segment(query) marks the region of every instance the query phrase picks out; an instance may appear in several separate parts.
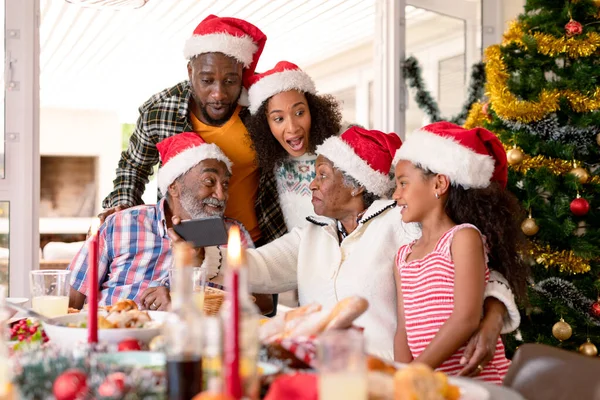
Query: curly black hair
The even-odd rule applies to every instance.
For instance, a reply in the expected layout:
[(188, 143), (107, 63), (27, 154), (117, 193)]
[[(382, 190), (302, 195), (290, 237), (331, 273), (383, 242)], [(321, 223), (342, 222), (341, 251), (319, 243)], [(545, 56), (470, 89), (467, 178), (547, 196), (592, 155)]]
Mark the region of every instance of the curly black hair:
[[(288, 153), (275, 138), (272, 134), (267, 120), (266, 107), (269, 99), (265, 100), (254, 115), (247, 115), (244, 121), (253, 147), (257, 154), (257, 162), (259, 167), (273, 170), (278, 163), (284, 160), (288, 157)], [(316, 95), (309, 93), (304, 93), (307, 101), (311, 116), (311, 128), (309, 136), (308, 152), (313, 153), (318, 145), (319, 145), (327, 138), (338, 134), (341, 128), (342, 115), (337, 100), (331, 95)]]
[(448, 199), (445, 206), (446, 214), (457, 224), (469, 223), (475, 225), (486, 238), (489, 250), (489, 267), (501, 273), (508, 281), (518, 301), (522, 304), (527, 304), (527, 281), (530, 274), (529, 266), (524, 263), (520, 255), (527, 249), (527, 242), (523, 233), (519, 227), (525, 213), (516, 197), (509, 191), (496, 182), (492, 182), (487, 188), (479, 189), (465, 189), (460, 186), (453, 186), (449, 188)]

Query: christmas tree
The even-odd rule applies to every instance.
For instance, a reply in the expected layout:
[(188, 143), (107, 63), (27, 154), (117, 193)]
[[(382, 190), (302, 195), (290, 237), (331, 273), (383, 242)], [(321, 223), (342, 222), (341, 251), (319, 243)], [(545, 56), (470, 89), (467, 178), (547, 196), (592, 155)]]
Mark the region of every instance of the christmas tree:
[(529, 304), (522, 305), (522, 321), (518, 334), (508, 338), (508, 351), (512, 351), (523, 342), (537, 342), (577, 350), (588, 355), (595, 355), (596, 346), (600, 347), (600, 49), (600, 0), (527, 0), (524, 11), (505, 33), (502, 44), (485, 49), (486, 101), (474, 104), (465, 123), (466, 127), (483, 126), (496, 133), (505, 145), (510, 166), (509, 189), (519, 198), (530, 217), (523, 221), (522, 229), (529, 239), (531, 246), (524, 258), (532, 266), (532, 279), (529, 292)]

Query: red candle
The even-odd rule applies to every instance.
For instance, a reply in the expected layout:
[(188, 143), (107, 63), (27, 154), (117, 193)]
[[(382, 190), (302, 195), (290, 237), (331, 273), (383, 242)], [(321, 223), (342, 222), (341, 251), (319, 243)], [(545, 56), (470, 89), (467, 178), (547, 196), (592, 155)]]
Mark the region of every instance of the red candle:
[(95, 219), (90, 230), (91, 237), (88, 243), (88, 272), (87, 276), (88, 298), (88, 343), (98, 343), (98, 294), (99, 290), (98, 275), (99, 248), (98, 231), (100, 223), (98, 219)]
[(239, 292), (239, 268), (241, 264), (241, 241), (239, 228), (235, 226), (229, 230), (228, 251), (228, 267), (229, 269), (227, 285), (227, 296), (231, 306), (231, 313), (227, 316), (229, 320), (225, 322), (224, 364), (225, 380), (225, 390), (228, 395), (237, 400), (242, 398), (242, 383), (240, 373), (240, 315)]

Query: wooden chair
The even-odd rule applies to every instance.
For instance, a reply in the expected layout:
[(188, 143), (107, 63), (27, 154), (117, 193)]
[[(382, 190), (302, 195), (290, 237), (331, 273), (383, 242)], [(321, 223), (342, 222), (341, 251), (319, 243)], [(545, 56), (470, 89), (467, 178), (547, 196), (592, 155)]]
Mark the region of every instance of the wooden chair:
[(575, 352), (565, 350), (550, 346), (538, 344), (524, 344), (518, 348), (513, 358), (512, 363), (504, 380), (504, 385), (518, 392), (528, 400), (600, 400), (600, 358), (581, 355)]

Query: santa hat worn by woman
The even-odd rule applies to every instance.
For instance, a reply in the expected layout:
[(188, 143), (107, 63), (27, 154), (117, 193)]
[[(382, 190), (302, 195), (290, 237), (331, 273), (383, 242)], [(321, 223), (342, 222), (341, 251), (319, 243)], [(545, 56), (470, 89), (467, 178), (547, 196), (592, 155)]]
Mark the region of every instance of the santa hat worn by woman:
[(222, 53), (239, 61), (244, 67), (243, 74), (244, 92), (238, 103), (242, 105), (248, 105), (246, 89), (250, 86), (248, 80), (254, 73), (267, 39), (266, 35), (258, 28), (249, 22), (240, 19), (227, 17), (221, 17), (210, 15), (198, 24), (192, 35), (186, 42), (184, 48), (184, 57), (189, 60), (204, 53)]
[(204, 160), (209, 159), (214, 159), (223, 162), (231, 174), (232, 164), (219, 147), (215, 144), (206, 143), (200, 136), (193, 132), (185, 132), (167, 138), (156, 144), (162, 164), (158, 171), (158, 175), (157, 179), (158, 187), (163, 196), (167, 194), (168, 188), (176, 179), (184, 174)]
[(255, 114), (263, 103), (265, 101), (271, 97), (279, 93), (291, 90), (296, 90), (300, 92), (307, 93), (316, 94), (316, 88), (312, 79), (296, 65), (290, 62), (285, 61), (281, 61), (276, 64), (274, 68), (263, 73), (254, 75), (249, 78), (249, 110), (251, 114)]
[(502, 144), (495, 134), (483, 128), (478, 127), (469, 130), (448, 122), (436, 122), (420, 129), (407, 136), (403, 145), (394, 158), (394, 165), (402, 160), (406, 160), (422, 168), (438, 174), (447, 175), (453, 186), (461, 186), (466, 189), (475, 188), (487, 188), (492, 181), (496, 181), (504, 188), (506, 187), (508, 171), (506, 153)]
[(381, 197), (387, 196), (395, 185), (390, 176), (390, 172), (394, 155), (403, 143), (395, 133), (386, 134), (376, 130), (368, 130), (357, 126), (353, 126), (345, 131), (341, 136), (328, 138), (323, 144), (317, 147), (316, 152), (333, 162), (334, 166), (358, 181), (369, 192)]

